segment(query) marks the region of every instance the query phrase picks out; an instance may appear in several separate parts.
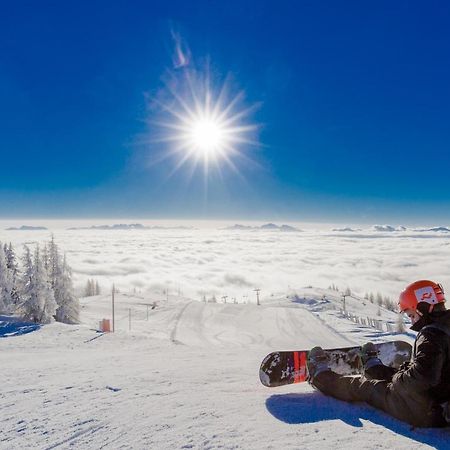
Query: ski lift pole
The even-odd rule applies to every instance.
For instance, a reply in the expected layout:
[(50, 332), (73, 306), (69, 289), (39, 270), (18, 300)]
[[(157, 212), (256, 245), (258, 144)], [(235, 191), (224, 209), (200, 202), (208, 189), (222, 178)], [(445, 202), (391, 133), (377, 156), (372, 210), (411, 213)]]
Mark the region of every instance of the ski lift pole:
[(258, 288), (253, 290), (256, 292), (257, 302), (258, 307), (260, 304), (260, 299), (259, 294), (261, 289)]

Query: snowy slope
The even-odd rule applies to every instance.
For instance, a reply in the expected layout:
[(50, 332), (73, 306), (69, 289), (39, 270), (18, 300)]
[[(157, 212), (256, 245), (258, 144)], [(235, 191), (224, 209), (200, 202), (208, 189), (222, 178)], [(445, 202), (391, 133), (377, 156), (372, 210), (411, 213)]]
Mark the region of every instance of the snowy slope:
[[(261, 386), (258, 377), (259, 365), (265, 354), (275, 349), (309, 348), (314, 345), (334, 346), (362, 342), (368, 338), (389, 339), (393, 338), (347, 321), (328, 305), (294, 303), (283, 296), (263, 300), (263, 306), (202, 303), (183, 298), (141, 297), (119, 294), (116, 298), (116, 333), (101, 335), (91, 329), (99, 320), (109, 315), (110, 301), (108, 296), (83, 299), (83, 324), (76, 326), (52, 324), (25, 335), (0, 340), (2, 379), (0, 395), (0, 449), (51, 448), (115, 449), (232, 448), (254, 449), (271, 448), (403, 448), (446, 447), (450, 433), (434, 430), (411, 431), (410, 427), (368, 407), (349, 405), (325, 397), (306, 384), (270, 389)], [(323, 292), (308, 292), (311, 300), (321, 298)], [(147, 305), (155, 301), (158, 306), (147, 316)], [(132, 313), (131, 331), (128, 331), (130, 308)]]

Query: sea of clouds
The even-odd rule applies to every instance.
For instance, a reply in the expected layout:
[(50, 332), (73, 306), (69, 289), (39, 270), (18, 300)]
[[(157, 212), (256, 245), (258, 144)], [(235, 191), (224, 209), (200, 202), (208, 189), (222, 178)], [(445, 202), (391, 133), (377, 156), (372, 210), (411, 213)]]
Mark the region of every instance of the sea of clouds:
[(310, 285), (324, 287), (334, 284), (343, 289), (350, 287), (355, 293), (376, 292), (395, 297), (405, 285), (417, 279), (428, 278), (439, 281), (450, 290), (450, 234), (444, 230), (421, 231), (405, 229), (401, 227), (351, 227), (311, 229), (291, 232), (254, 228), (243, 230), (216, 226), (195, 228), (106, 229), (71, 229), (49, 226), (47, 230), (12, 230), (0, 229), (0, 241), (13, 243), (20, 255), (23, 244), (44, 243), (53, 234), (61, 249), (65, 251), (73, 272), (75, 285), (80, 293), (88, 278), (97, 279), (104, 292), (110, 289), (113, 283), (122, 290), (136, 290), (143, 293), (148, 290), (163, 292), (167, 287), (172, 295), (178, 293), (198, 299), (215, 295), (219, 298), (224, 295), (242, 302), (255, 297), (253, 289), (260, 288), (263, 297)]

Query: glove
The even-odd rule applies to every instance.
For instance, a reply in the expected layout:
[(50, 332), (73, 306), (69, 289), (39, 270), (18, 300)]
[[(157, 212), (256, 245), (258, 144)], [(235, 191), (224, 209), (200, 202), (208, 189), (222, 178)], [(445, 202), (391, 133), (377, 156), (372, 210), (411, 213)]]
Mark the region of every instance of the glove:
[(403, 372), (409, 369), (411, 364), (409, 361), (406, 361), (402, 363), (398, 370), (398, 372)]

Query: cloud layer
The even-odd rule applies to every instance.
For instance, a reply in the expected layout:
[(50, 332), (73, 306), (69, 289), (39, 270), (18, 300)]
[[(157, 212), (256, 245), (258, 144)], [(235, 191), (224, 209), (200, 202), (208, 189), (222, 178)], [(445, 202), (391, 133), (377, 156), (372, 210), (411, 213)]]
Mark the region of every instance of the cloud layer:
[[(437, 280), (450, 290), (450, 235), (444, 233), (401, 231), (358, 231), (357, 233), (321, 231), (306, 231), (302, 233), (277, 233), (262, 230), (252, 231), (213, 229), (153, 229), (149, 230), (53, 230), (55, 237), (61, 248), (66, 251), (69, 262), (73, 269), (75, 283), (80, 289), (89, 277), (97, 279), (104, 290), (109, 290), (113, 282), (123, 290), (136, 288), (142, 291), (149, 289), (162, 291), (168, 287), (173, 294), (178, 292), (199, 299), (204, 295), (236, 297), (238, 301), (255, 298), (254, 288), (261, 288), (262, 297), (311, 284), (324, 288), (334, 283), (343, 289), (348, 286), (360, 294), (370, 290), (395, 297), (405, 285), (417, 279), (428, 278)], [(16, 244), (19, 255), (23, 243), (42, 242), (49, 239), (49, 231), (5, 231), (0, 231), (0, 241)]]

